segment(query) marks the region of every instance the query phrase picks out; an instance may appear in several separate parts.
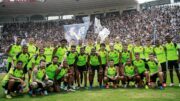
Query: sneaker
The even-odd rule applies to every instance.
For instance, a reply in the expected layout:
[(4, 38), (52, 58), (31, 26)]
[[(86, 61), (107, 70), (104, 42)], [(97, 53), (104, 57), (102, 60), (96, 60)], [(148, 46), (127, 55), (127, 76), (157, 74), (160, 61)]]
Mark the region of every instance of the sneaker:
[(72, 89), (68, 89), (68, 91), (74, 92), (76, 90)]
[(78, 89), (76, 90), (80, 89), (80, 86), (79, 86), (75, 88)]
[(7, 99), (12, 99), (12, 96), (8, 94), (6, 96)]
[(163, 90), (163, 86), (158, 87), (161, 89), (159, 90)]
[(65, 85), (64, 90), (67, 91), (68, 89), (67, 85), (66, 87)]
[(91, 85), (90, 84), (89, 89), (92, 89), (94, 87)]
[(74, 90), (76, 90), (76, 86), (73, 85), (71, 88)]
[(163, 83), (162, 86), (165, 87), (167, 86), (166, 83)]
[(109, 85), (106, 85), (106, 89), (109, 89)]
[(174, 86), (174, 83), (170, 83), (169, 87), (170, 85), (170, 87)]
[(138, 88), (138, 85), (137, 84), (133, 85), (136, 87), (134, 88)]
[(7, 94), (8, 92), (8, 90), (4, 90), (4, 94)]
[(179, 86), (180, 88), (180, 83)]
[(44, 95), (48, 95), (48, 93), (45, 89), (44, 94)]
[(148, 85), (145, 85), (145, 89), (149, 89)]
[(125, 84), (124, 83), (123, 88), (127, 88), (127, 84)]

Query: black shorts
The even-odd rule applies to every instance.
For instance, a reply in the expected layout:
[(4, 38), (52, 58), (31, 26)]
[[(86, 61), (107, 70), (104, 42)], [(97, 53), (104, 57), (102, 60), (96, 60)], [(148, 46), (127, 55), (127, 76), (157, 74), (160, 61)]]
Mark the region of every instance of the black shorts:
[(169, 70), (173, 70), (173, 66), (177, 71), (179, 68), (178, 61), (176, 60), (171, 60), (173, 61), (168, 61), (168, 68)]
[(131, 78), (130, 78), (127, 76), (124, 77), (127, 78), (128, 83), (130, 81), (134, 81), (135, 80), (135, 76), (131, 76)]
[[(19, 82), (15, 82), (13, 86), (12, 92), (13, 91), (18, 91), (19, 90), (19, 86), (22, 84)], [(6, 86), (2, 86), (3, 88), (7, 90), (8, 88), (8, 82), (4, 85)]]
[(87, 66), (85, 65), (83, 66), (77, 66), (77, 70), (80, 72), (88, 71), (87, 70)]
[(144, 76), (145, 71), (140, 74), (139, 75), (142, 80), (144, 79), (145, 75)]
[(105, 71), (106, 67), (106, 64), (102, 64), (103, 71)]
[(166, 67), (167, 69), (166, 64), (166, 62), (164, 62), (160, 64), (162, 69), (162, 73), (163, 72), (167, 71)]
[(108, 78), (108, 82), (111, 82), (116, 83), (118, 81), (114, 80), (113, 80), (107, 77)]
[(99, 71), (100, 67), (99, 65), (97, 66), (92, 66), (91, 64), (91, 67), (92, 71), (96, 71), (95, 70)]
[(152, 82), (156, 82), (156, 80), (158, 77), (158, 73), (155, 74), (151, 76), (150, 77), (150, 81)]

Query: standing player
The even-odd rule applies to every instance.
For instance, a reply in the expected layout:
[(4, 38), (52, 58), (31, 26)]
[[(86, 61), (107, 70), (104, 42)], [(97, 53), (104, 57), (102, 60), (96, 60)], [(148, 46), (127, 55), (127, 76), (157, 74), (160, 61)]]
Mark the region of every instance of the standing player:
[(126, 44), (122, 47), (124, 47), (122, 52), (120, 54), (120, 63), (122, 63), (122, 65), (126, 63), (128, 59), (131, 59), (132, 61), (132, 55), (131, 51), (128, 51), (128, 46)]
[(82, 48), (83, 46), (83, 41), (81, 40), (80, 39), (76, 48), (77, 52), (80, 53), (81, 46)]
[(58, 60), (59, 58), (58, 62), (61, 63), (62, 62), (65, 55), (66, 55), (67, 49), (66, 44), (67, 46), (67, 40), (66, 39), (62, 39), (61, 41), (61, 45), (60, 46), (55, 48), (53, 52), (53, 56), (58, 56)]
[(113, 60), (110, 60), (109, 62), (109, 66), (107, 66), (105, 72), (104, 83), (106, 84), (106, 88), (109, 88), (109, 82), (113, 82), (113, 87), (116, 88), (117, 88), (117, 86), (119, 78), (119, 72), (118, 68), (115, 67), (114, 64)]
[(152, 40), (148, 39), (146, 41), (146, 46), (144, 48), (144, 55), (146, 60), (150, 59), (149, 58), (149, 54), (152, 53), (153, 53), (153, 46), (151, 45), (151, 41)]
[(76, 50), (76, 46), (74, 45), (72, 45), (70, 51), (67, 52), (67, 62), (69, 66), (70, 71), (71, 71), (73, 76), (71, 80), (71, 86), (74, 90), (75, 88), (74, 81), (76, 81), (75, 75), (76, 77), (75, 73), (76, 75), (75, 71), (76, 72), (75, 64), (75, 60), (76, 60), (78, 54)]
[(88, 43), (85, 48), (85, 52), (88, 54), (90, 54), (91, 53), (91, 49), (94, 48), (93, 43), (91, 38), (90, 40), (89, 38)]
[(145, 60), (144, 60), (140, 58), (140, 54), (139, 53), (135, 53), (135, 60), (133, 61), (133, 65), (134, 65), (138, 72), (138, 74), (141, 78), (141, 80), (138, 85), (138, 86), (142, 86), (143, 81), (144, 77), (146, 78), (146, 82), (145, 87), (147, 90), (150, 83), (150, 80), (148, 70), (147, 72), (146, 65)]
[[(144, 49), (141, 45), (141, 43), (140, 39), (136, 39), (135, 42), (135, 47), (133, 49), (133, 56), (135, 56), (135, 53), (139, 53), (141, 59), (144, 59)], [(133, 57), (133, 61), (135, 58), (136, 57)]]
[(163, 81), (163, 71), (162, 73), (161, 68), (156, 60), (155, 61), (154, 55), (152, 52), (149, 56), (149, 60), (147, 61), (147, 65), (149, 69), (150, 79), (151, 83), (156, 83), (156, 79), (159, 78), (159, 83), (158, 84), (161, 90), (162, 88), (163, 90), (163, 85), (162, 87)]
[[(76, 76), (78, 84), (78, 87), (80, 87), (80, 82), (82, 85), (83, 77), (84, 75), (84, 86), (86, 89), (87, 85), (87, 69), (88, 71), (87, 66), (87, 62), (88, 54), (85, 53), (85, 51), (84, 47), (81, 47), (80, 50), (80, 52), (77, 57), (76, 62)], [(81, 79), (81, 83), (80, 81)]]
[(28, 71), (27, 66), (30, 60), (30, 54), (28, 52), (28, 48), (25, 44), (22, 48), (22, 52), (18, 53), (14, 59), (15, 61), (15, 65), (17, 61), (22, 61), (23, 63), (23, 67), (24, 73), (27, 73), (27, 69)]
[(160, 44), (159, 40), (156, 40), (155, 42), (155, 46), (153, 50), (156, 57), (158, 61), (158, 62), (161, 66), (161, 67), (163, 74), (163, 80), (164, 78), (163, 82), (163, 86), (166, 87), (166, 81), (167, 75), (166, 71), (167, 73), (166, 64), (166, 55), (164, 47), (161, 45)]
[[(178, 63), (180, 62), (180, 49), (177, 48), (177, 44), (172, 42), (172, 38), (168, 35), (167, 37), (166, 35), (166, 39), (167, 43), (165, 45), (165, 49), (168, 62), (168, 66), (170, 74), (170, 77), (171, 81), (170, 86), (174, 86), (173, 75), (173, 68), (175, 68), (175, 71), (177, 75), (179, 82), (180, 83), (180, 78), (179, 67)], [(180, 84), (178, 85), (180, 86)]]
[(89, 77), (90, 89), (92, 89), (93, 85), (94, 78), (95, 74), (95, 70), (97, 70), (98, 78), (98, 80), (100, 88), (104, 87), (102, 86), (103, 72), (103, 68), (101, 66), (101, 57), (96, 53), (96, 49), (94, 48), (92, 48), (91, 51), (91, 53), (88, 58), (89, 72)]
[(28, 46), (28, 51), (30, 55), (30, 58), (34, 56), (38, 50), (38, 46), (37, 48), (34, 43), (35, 43), (34, 38), (29, 38), (29, 42), (27, 46)]
[(8, 72), (11, 66), (11, 62), (12, 62), (14, 57), (20, 52), (21, 52), (22, 47), (21, 46), (21, 40), (23, 40), (19, 37), (17, 37), (16, 43), (11, 45), (7, 50), (6, 53), (8, 56), (7, 63), (8, 61), (7, 66), (7, 70)]
[(46, 62), (48, 63), (51, 62), (54, 48), (52, 47), (50, 42), (48, 42), (47, 41), (46, 46), (44, 49), (44, 54), (46, 58)]
[(120, 42), (120, 38), (118, 37), (116, 37), (114, 44), (114, 48), (120, 52), (122, 52), (123, 48), (122, 44)]

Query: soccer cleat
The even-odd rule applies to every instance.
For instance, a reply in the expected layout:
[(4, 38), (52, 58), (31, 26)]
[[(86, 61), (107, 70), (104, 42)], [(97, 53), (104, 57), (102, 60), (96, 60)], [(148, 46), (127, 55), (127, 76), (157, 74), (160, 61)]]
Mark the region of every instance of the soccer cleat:
[(67, 90), (73, 92), (76, 90), (72, 89)]
[(145, 89), (149, 89), (148, 85), (145, 85)]
[(44, 95), (48, 95), (48, 93), (45, 89), (44, 94)]
[(138, 88), (138, 85), (137, 84), (133, 85), (136, 87), (134, 88)]
[(91, 90), (93, 87), (91, 84), (89, 88)]
[(6, 97), (7, 99), (11, 99), (13, 97), (11, 95), (7, 94)]
[(106, 89), (109, 89), (109, 85), (106, 85)]
[(170, 85), (170, 87), (174, 86), (174, 83), (170, 83), (169, 87)]
[(8, 92), (8, 90), (4, 90), (4, 93), (7, 94)]
[(161, 89), (159, 90), (163, 90), (163, 86), (158, 87)]
[(68, 89), (67, 85), (66, 87), (65, 85), (64, 90), (67, 91)]
[(127, 84), (124, 84), (123, 87), (126, 88), (127, 88)]
[(166, 83), (163, 83), (162, 86), (165, 87), (167, 86)]
[(180, 88), (180, 83), (179, 86)]

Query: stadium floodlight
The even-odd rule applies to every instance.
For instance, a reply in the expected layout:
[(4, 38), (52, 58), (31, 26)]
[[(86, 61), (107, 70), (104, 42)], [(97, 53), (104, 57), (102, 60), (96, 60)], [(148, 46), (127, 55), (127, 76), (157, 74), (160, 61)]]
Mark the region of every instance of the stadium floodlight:
[(141, 4), (146, 2), (155, 1), (157, 0), (137, 0), (138, 3)]

